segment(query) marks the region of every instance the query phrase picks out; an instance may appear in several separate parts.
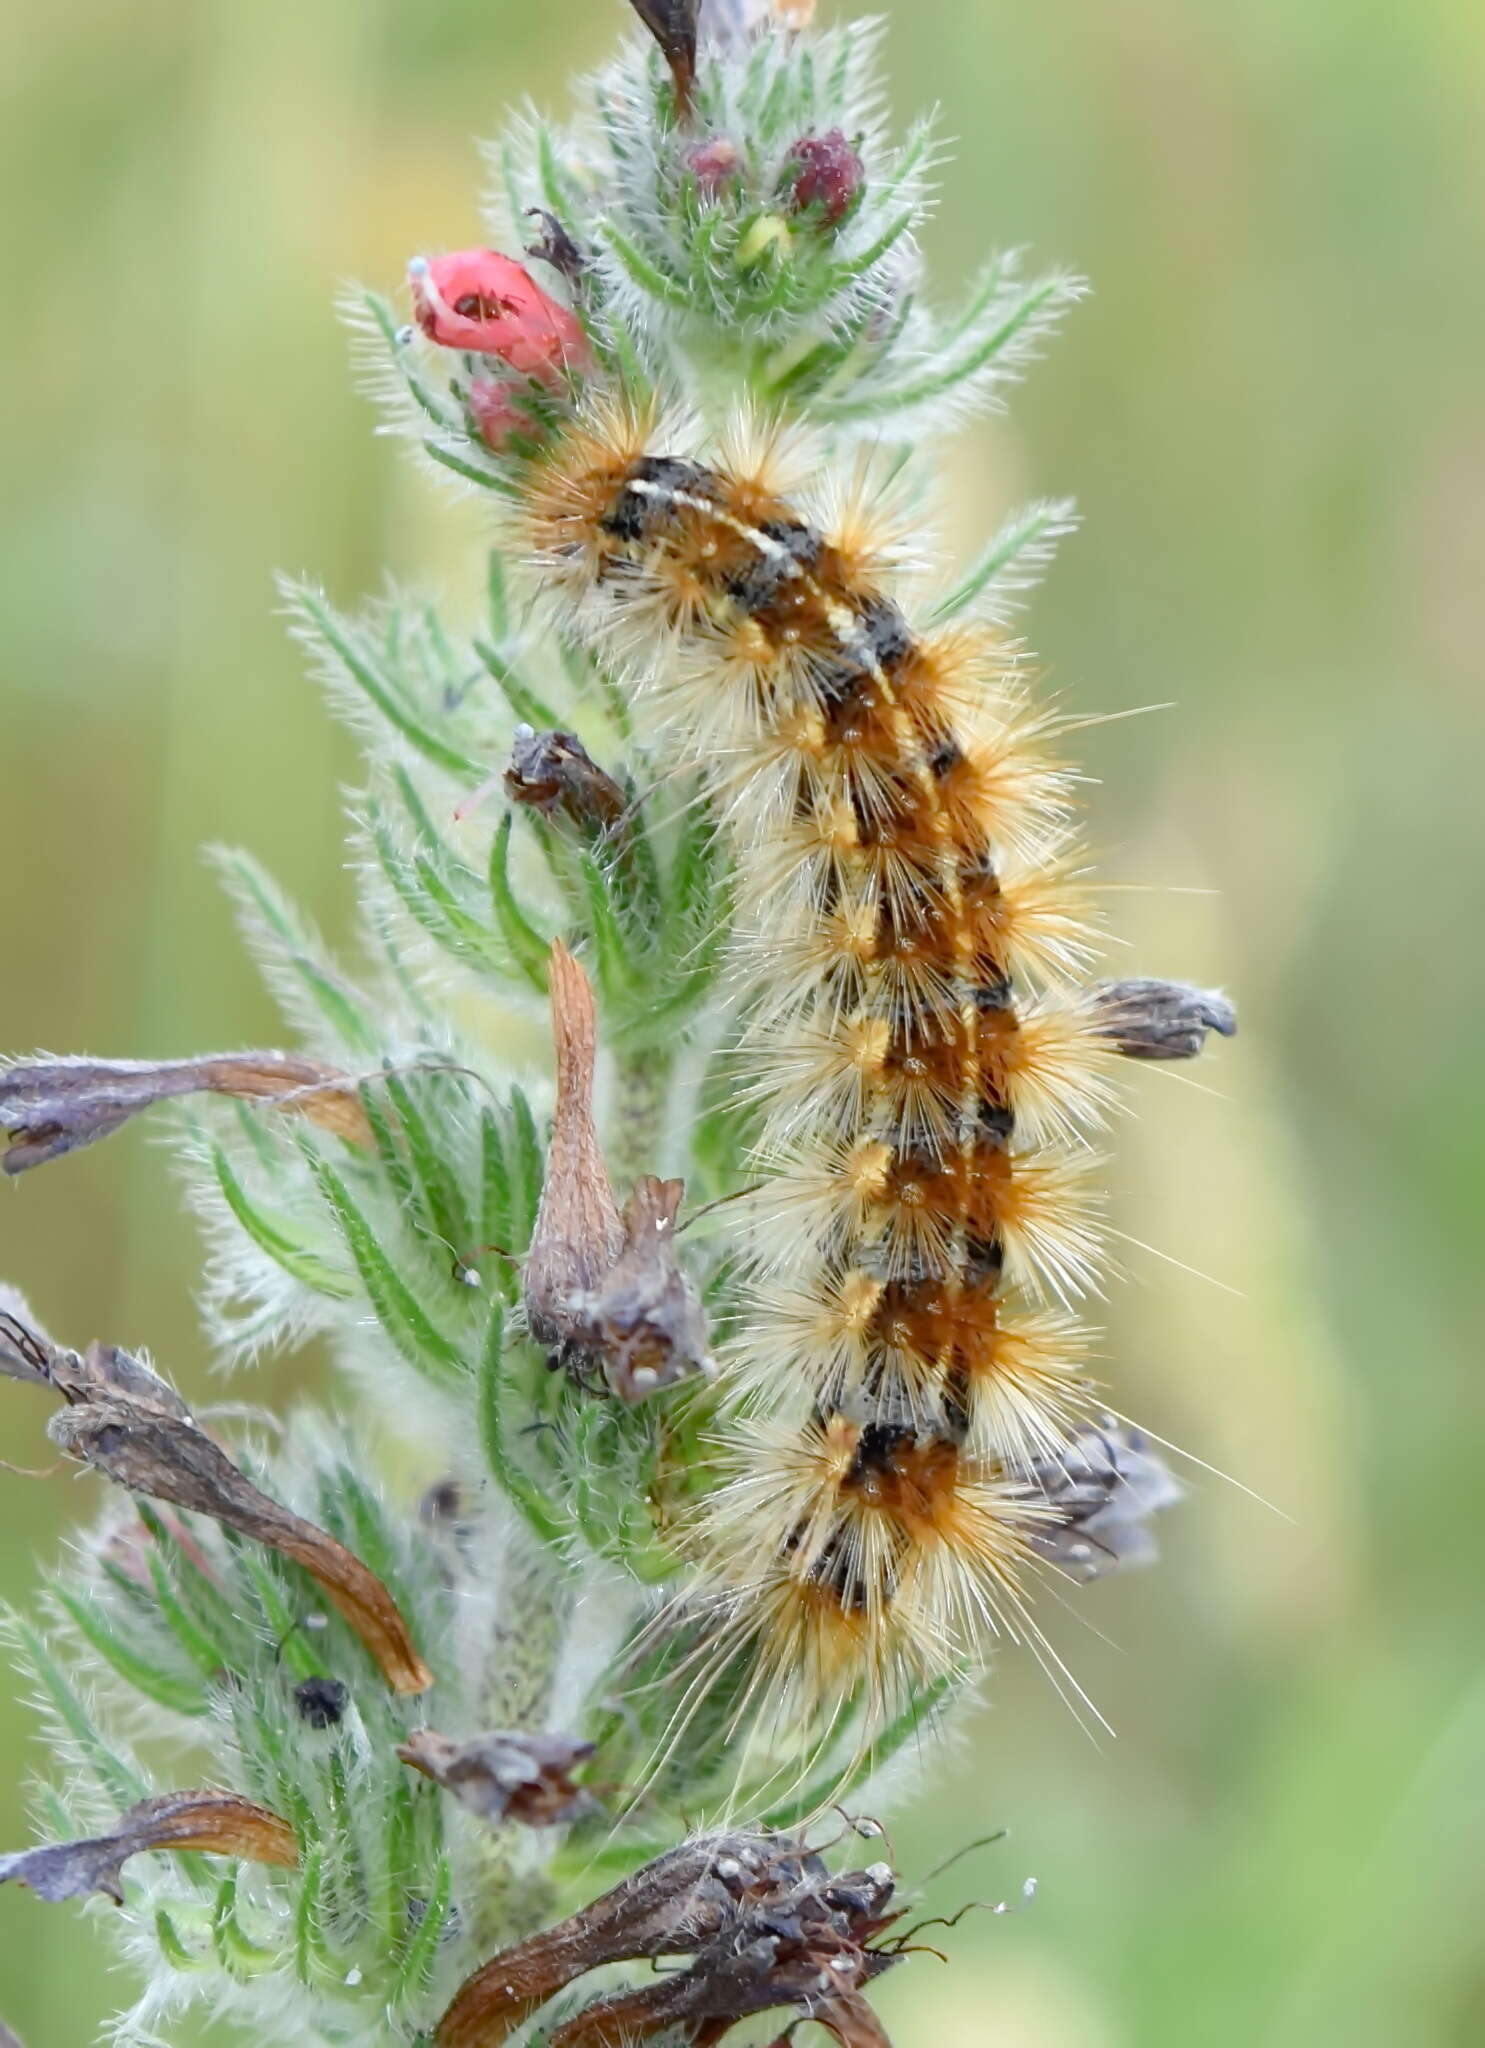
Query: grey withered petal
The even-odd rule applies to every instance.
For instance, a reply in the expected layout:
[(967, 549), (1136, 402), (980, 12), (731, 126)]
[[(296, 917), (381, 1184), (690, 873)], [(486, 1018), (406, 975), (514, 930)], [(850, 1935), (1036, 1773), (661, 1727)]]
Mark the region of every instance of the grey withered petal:
[(1087, 1584), (1119, 1568), (1151, 1563), (1158, 1551), (1149, 1518), (1179, 1500), (1183, 1492), (1167, 1465), (1139, 1430), (1111, 1421), (1104, 1425), (1081, 1424), (1058, 1456), (1039, 1459), (1028, 1469), (1029, 1491), (1053, 1510), (1053, 1519), (1037, 1521), (1028, 1538), (1040, 1556)]
[(293, 1827), (266, 1808), (230, 1793), (201, 1790), (173, 1792), (143, 1801), (122, 1814), (116, 1828), (105, 1835), (38, 1847), (0, 1858), (0, 1883), (17, 1882), (52, 1904), (100, 1893), (122, 1906), (122, 1865), (135, 1854), (164, 1849), (201, 1852), (283, 1867), (295, 1867), (300, 1859)]
[(593, 1795), (573, 1782), (571, 1772), (593, 1754), (595, 1745), (560, 1735), (498, 1730), (457, 1743), (427, 1727), (411, 1734), (396, 1752), (403, 1761), (433, 1780), (483, 1819), (498, 1824), (509, 1819), (534, 1828), (566, 1824), (597, 1809)]
[(50, 1383), (50, 1359), (55, 1349), (52, 1341), (38, 1322), (23, 1294), (8, 1283), (0, 1282), (0, 1376), (41, 1384)]
[(1133, 978), (1098, 985), (1094, 992), (1101, 1034), (1112, 1040), (1120, 1053), (1134, 1059), (1167, 1060), (1194, 1058), (1203, 1051), (1209, 1031), (1230, 1039), (1237, 1031), (1236, 1009), (1220, 990), (1204, 990), (1188, 983), (1149, 978)]
[(319, 1061), (284, 1052), (262, 1050), (161, 1062), (54, 1057), (12, 1062), (0, 1068), (0, 1130), (11, 1140), (3, 1158), (4, 1171), (13, 1176), (106, 1137), (134, 1116), (168, 1099), (204, 1092), (272, 1103), (352, 1142), (369, 1142), (370, 1130), (352, 1078)]

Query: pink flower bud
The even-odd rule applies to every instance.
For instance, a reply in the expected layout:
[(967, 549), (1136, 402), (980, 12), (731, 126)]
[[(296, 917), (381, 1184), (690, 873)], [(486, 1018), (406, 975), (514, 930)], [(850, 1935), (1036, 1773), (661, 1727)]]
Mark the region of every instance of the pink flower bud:
[(790, 155), (794, 173), (790, 190), (795, 206), (801, 211), (818, 207), (823, 224), (834, 228), (844, 217), (862, 188), (865, 174), (864, 163), (837, 126), (821, 136), (804, 137), (794, 147)]
[(726, 137), (718, 136), (691, 145), (685, 152), (684, 161), (686, 169), (692, 174), (702, 195), (709, 198), (717, 197), (740, 175), (742, 156), (735, 144)]
[(519, 390), (509, 382), (480, 379), (471, 382), (467, 395), (467, 403), (477, 425), (481, 439), (492, 452), (503, 452), (514, 435), (523, 435), (530, 440), (540, 432), (529, 411), (521, 404)]
[(430, 259), (414, 258), (408, 271), (416, 319), (426, 335), (441, 346), (494, 355), (516, 371), (555, 386), (565, 365), (583, 371), (592, 366), (591, 350), (576, 316), (545, 293), (519, 263), (494, 251), (473, 248)]

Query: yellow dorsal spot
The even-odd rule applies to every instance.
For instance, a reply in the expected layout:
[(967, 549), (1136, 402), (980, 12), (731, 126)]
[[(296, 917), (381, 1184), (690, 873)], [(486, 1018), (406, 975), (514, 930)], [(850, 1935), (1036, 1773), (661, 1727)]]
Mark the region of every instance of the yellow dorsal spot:
[(846, 1024), (843, 1040), (849, 1063), (864, 1074), (874, 1075), (880, 1072), (885, 1062), (890, 1045), (891, 1034), (887, 1019), (865, 1015)]
[(866, 1141), (854, 1148), (847, 1157), (844, 1176), (847, 1184), (858, 1197), (869, 1200), (880, 1195), (885, 1189), (893, 1158), (893, 1147), (881, 1141)]
[(853, 1335), (864, 1334), (883, 1292), (883, 1283), (865, 1271), (857, 1269), (852, 1271), (839, 1288), (839, 1326), (843, 1332)]

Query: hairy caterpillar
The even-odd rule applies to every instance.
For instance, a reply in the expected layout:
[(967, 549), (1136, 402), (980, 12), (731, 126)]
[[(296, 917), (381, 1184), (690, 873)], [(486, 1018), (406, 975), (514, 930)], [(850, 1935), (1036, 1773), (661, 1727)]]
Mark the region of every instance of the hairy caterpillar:
[(750, 996), (741, 1064), (766, 1117), (757, 1159), (763, 1180), (739, 1249), (750, 1269), (748, 1317), (732, 1348), (732, 1375), (751, 1414), (737, 1424), (730, 1477), (705, 1510), (703, 1574), (723, 1614), (716, 1658), (748, 1645), (781, 1716), (864, 1697), (870, 1726), (894, 1712), (911, 1689), (964, 1661), (985, 1631), (1027, 1632), (1024, 1577), (1058, 1517), (1038, 1470), (1067, 1450), (1088, 1400), (1072, 1303), (1098, 1275), (1085, 1134), (1110, 1106), (1109, 1042), (1085, 987), (1092, 937), (1076, 897), (1068, 772), (1047, 749), (1053, 721), (1029, 707), (1015, 662), (984, 630), (920, 630), (900, 602), (900, 549), (858, 505), (827, 526), (780, 489), (780, 458), (697, 460), (676, 433), (613, 411), (588, 418), (532, 469), (526, 487), (525, 536), (542, 578), (630, 656), (673, 755), (699, 765), (728, 820), (742, 901), (737, 965)]

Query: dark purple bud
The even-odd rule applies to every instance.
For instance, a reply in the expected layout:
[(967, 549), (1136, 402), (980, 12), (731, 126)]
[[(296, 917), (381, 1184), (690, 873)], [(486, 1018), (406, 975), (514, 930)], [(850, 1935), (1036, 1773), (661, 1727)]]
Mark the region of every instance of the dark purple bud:
[(795, 208), (801, 212), (816, 210), (823, 225), (836, 227), (854, 205), (864, 185), (865, 165), (840, 128), (833, 128), (821, 136), (801, 138), (790, 153), (791, 174), (789, 189)]
[(340, 1681), (322, 1676), (315, 1676), (302, 1681), (294, 1690), (295, 1706), (300, 1718), (311, 1728), (321, 1730), (340, 1725), (349, 1699), (348, 1688)]

